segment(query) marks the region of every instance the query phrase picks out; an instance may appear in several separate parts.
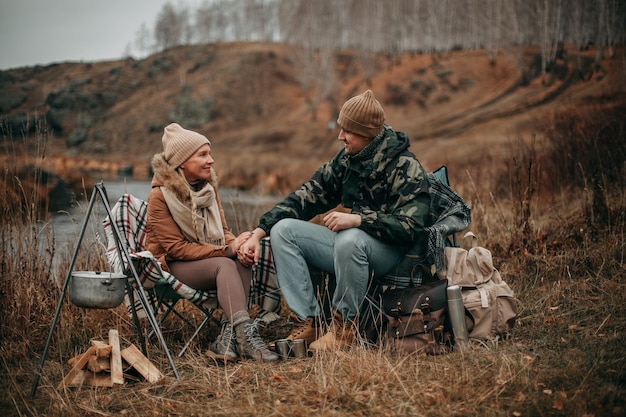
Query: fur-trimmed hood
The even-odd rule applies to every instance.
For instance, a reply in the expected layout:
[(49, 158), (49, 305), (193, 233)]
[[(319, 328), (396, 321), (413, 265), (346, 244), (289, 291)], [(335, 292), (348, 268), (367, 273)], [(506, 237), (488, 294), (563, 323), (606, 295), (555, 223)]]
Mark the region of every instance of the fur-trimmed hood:
[[(167, 162), (162, 152), (154, 155), (151, 165), (154, 173), (151, 184), (152, 188), (164, 186), (169, 190), (182, 202), (190, 207), (192, 206), (191, 201), (191, 188), (181, 172)], [(211, 169), (211, 175), (208, 182), (217, 190), (217, 176), (214, 169)]]

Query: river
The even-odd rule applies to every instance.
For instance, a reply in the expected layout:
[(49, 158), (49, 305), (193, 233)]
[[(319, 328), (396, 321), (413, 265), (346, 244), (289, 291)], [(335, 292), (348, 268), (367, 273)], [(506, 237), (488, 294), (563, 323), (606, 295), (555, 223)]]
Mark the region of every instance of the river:
[[(251, 230), (256, 226), (260, 215), (270, 208), (278, 201), (280, 197), (260, 195), (232, 189), (224, 188), (219, 191), (227, 222), (231, 230), (236, 234), (246, 230)], [(78, 205), (68, 210), (52, 214), (51, 220), (47, 226), (51, 226), (58, 246), (69, 253), (73, 253), (84, 222), (91, 195), (77, 197)], [(141, 199), (146, 199), (150, 190), (150, 180), (109, 179), (103, 182), (111, 208), (124, 193), (129, 193)], [(106, 210), (99, 198), (97, 198), (85, 229), (85, 235), (81, 244), (87, 246), (97, 243), (104, 246), (101, 224), (106, 215)]]

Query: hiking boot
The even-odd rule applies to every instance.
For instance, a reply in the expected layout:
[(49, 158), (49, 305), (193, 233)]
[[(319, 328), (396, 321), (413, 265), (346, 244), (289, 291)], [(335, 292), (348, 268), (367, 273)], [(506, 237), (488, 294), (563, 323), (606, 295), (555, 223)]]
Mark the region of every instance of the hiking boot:
[(230, 322), (225, 322), (223, 326), (221, 334), (217, 337), (216, 341), (212, 344), (206, 354), (208, 356), (225, 363), (232, 362), (236, 362), (239, 357), (237, 350), (238, 347), (236, 338), (233, 332), (232, 326)]
[(263, 325), (263, 321), (260, 319), (254, 320), (250, 319), (236, 326), (235, 330), (237, 339), (239, 357), (242, 358), (266, 361), (277, 361), (280, 357), (274, 352), (270, 351), (258, 332), (258, 325)]
[(321, 336), (322, 331), (320, 327), (320, 323), (318, 319), (314, 317), (307, 317), (305, 321), (303, 322), (298, 321), (293, 329), (286, 339), (291, 340), (296, 340), (300, 339), (304, 340), (307, 347)]
[(333, 312), (333, 320), (327, 331), (324, 335), (313, 342), (309, 346), (309, 350), (314, 352), (338, 350), (351, 345), (355, 342), (357, 334), (356, 324), (352, 321), (344, 321), (343, 317), (338, 312)]

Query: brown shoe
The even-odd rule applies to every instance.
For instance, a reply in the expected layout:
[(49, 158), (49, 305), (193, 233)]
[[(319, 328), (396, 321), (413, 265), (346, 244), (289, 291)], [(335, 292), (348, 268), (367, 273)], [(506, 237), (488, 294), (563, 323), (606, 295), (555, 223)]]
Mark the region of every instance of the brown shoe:
[(243, 359), (252, 359), (266, 362), (277, 361), (279, 358), (277, 354), (269, 350), (269, 349), (259, 334), (257, 326), (263, 324), (261, 319), (254, 320), (250, 319), (240, 324), (239, 324), (234, 328), (237, 340), (238, 352), (239, 357)]
[(355, 342), (357, 333), (356, 324), (352, 321), (344, 321), (339, 313), (334, 312), (333, 320), (326, 334), (319, 338), (309, 345), (309, 350), (314, 352), (338, 350), (351, 345)]
[(319, 320), (313, 317), (307, 317), (305, 321), (297, 323), (291, 333), (287, 337), (288, 340), (296, 340), (301, 339), (305, 340), (306, 347), (308, 346), (320, 337), (322, 332), (320, 326)]

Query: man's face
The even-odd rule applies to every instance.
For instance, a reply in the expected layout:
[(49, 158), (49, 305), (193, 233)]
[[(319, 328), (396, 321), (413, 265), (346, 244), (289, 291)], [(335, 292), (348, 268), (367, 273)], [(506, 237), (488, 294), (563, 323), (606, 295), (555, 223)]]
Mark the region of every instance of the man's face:
[(370, 139), (364, 136), (359, 135), (355, 133), (347, 131), (342, 128), (339, 133), (338, 140), (344, 142), (344, 146), (347, 154), (351, 155), (355, 155), (359, 153), (362, 149), (370, 143)]

